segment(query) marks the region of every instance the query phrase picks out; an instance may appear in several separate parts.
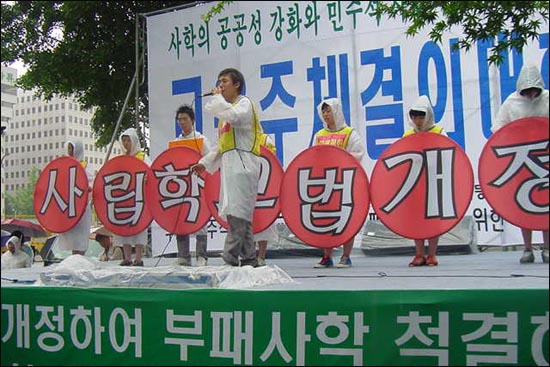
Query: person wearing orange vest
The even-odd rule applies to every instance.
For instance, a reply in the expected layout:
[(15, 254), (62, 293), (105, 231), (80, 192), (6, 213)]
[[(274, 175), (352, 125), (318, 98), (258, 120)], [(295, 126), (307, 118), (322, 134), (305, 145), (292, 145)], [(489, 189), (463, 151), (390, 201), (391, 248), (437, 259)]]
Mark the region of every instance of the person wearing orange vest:
[[(122, 266), (143, 266), (142, 253), (143, 255), (144, 247), (148, 240), (148, 232), (147, 229), (133, 236), (123, 236), (115, 235), (114, 237), (116, 245), (123, 245), (124, 258), (120, 264)], [(135, 128), (128, 128), (120, 135), (120, 142), (126, 155), (134, 156), (150, 166), (152, 162), (145, 152), (141, 148), (137, 131)], [(135, 259), (132, 263), (132, 246), (135, 246)]]
[(81, 218), (77, 224), (67, 232), (61, 233), (58, 237), (60, 245), (60, 249), (65, 250), (70, 250), (74, 254), (85, 255), (89, 245), (89, 238), (92, 220), (91, 201), (93, 181), (93, 176), (89, 168), (87, 163), (84, 159), (84, 155), (83, 144), (81, 140), (73, 140), (66, 143), (68, 156), (72, 157), (79, 161), (79, 162), (85, 170), (87, 176), (89, 189), (89, 201)]
[[(360, 136), (355, 129), (347, 125), (342, 109), (340, 100), (336, 98), (331, 98), (322, 101), (317, 107), (318, 113), (323, 123), (324, 127), (315, 134), (314, 146), (323, 144), (337, 146), (345, 150), (360, 161), (363, 157), (366, 151), (365, 147)], [(343, 244), (343, 252), (339, 262), (335, 267), (342, 268), (348, 268), (352, 266), (350, 257), (354, 242), (354, 238)], [(320, 261), (313, 266), (316, 268), (325, 268), (334, 266), (332, 256), (333, 248), (324, 249), (324, 255)]]
[[(198, 151), (203, 156), (210, 152), (210, 143), (208, 138), (195, 129), (195, 114), (193, 108), (187, 105), (181, 105), (176, 112), (176, 118), (181, 129), (182, 133), (178, 136), (178, 140), (185, 140), (191, 143), (190, 147)], [(196, 262), (197, 266), (206, 266), (208, 261), (207, 250), (207, 235), (206, 226), (197, 231), (194, 235), (196, 239)], [(178, 254), (177, 265), (191, 266), (190, 241), (190, 235), (176, 235)], [(200, 145), (198, 142), (200, 139)]]
[(232, 266), (242, 266), (246, 265), (257, 266), (257, 256), (255, 251), (252, 222), (256, 201), (260, 171), (260, 137), (263, 132), (259, 119), (257, 108), (252, 100), (242, 94), (245, 86), (245, 81), (241, 72), (232, 68), (228, 68), (221, 71), (218, 76), (218, 86), (212, 89), (212, 96), (204, 109), (220, 119), (218, 126), (218, 145), (190, 169), (196, 174), (200, 174), (205, 170), (211, 174), (220, 168), (220, 179), (219, 214), (221, 218), (228, 222), (229, 226), (224, 246), (223, 259), (226, 264)]
[[(441, 134), (447, 136), (447, 135), (442, 126), (434, 124), (434, 115), (432, 106), (428, 97), (424, 95), (421, 95), (409, 110), (408, 116), (409, 118), (409, 122), (412, 128), (406, 130), (402, 137), (405, 137), (416, 133), (427, 132)], [(428, 243), (428, 253), (427, 257), (424, 256), (425, 250), (425, 239), (415, 239), (415, 256), (409, 264), (412, 267), (425, 265), (432, 266), (437, 266), (438, 262), (436, 256), (439, 236), (427, 239)]]

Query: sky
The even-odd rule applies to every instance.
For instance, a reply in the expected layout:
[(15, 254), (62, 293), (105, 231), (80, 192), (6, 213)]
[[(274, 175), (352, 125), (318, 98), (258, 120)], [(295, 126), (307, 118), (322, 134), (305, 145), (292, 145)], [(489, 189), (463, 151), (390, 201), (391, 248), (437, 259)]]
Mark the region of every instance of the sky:
[(18, 71), (17, 76), (18, 74), (18, 77), (22, 75), (26, 72), (27, 68), (25, 64), (22, 62), (18, 61), (11, 64), (9, 66), (17, 69)]

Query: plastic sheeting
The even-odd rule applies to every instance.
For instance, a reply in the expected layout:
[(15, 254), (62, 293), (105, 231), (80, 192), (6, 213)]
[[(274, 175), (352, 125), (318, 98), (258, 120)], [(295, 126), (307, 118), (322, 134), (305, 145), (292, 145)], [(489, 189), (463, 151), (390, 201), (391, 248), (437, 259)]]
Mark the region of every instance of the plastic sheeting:
[(152, 267), (123, 267), (111, 262), (101, 262), (78, 255), (72, 255), (58, 264), (41, 273), (39, 280), (35, 285), (54, 286), (95, 287), (124, 287), (181, 289), (204, 288), (242, 289), (275, 284), (296, 283), (287, 273), (277, 266), (273, 265), (255, 268), (250, 266), (236, 267), (226, 266), (185, 267), (176, 265)]
[[(413, 255), (415, 252), (414, 241), (403, 237), (393, 232), (389, 229), (379, 220), (368, 220), (363, 229), (363, 235), (361, 245), (363, 252), (369, 255)], [(477, 239), (472, 216), (465, 216), (456, 226), (447, 232), (440, 236), (438, 247), (438, 254), (465, 254), (476, 253), (478, 249)]]

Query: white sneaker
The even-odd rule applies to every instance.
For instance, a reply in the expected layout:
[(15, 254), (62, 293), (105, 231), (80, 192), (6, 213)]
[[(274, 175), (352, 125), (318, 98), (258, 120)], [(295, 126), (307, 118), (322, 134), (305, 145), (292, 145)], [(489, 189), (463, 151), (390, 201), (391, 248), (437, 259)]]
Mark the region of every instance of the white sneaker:
[(257, 260), (257, 267), (261, 267), (266, 266), (266, 263), (264, 258), (258, 257)]
[(196, 262), (197, 266), (207, 266), (207, 259), (203, 257), (198, 257)]

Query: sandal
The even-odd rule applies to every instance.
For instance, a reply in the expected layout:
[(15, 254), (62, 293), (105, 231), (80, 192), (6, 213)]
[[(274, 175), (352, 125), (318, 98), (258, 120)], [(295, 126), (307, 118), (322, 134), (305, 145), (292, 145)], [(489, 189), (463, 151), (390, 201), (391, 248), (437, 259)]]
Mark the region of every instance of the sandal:
[(130, 265), (135, 266), (139, 266), (143, 267), (144, 265), (143, 261), (135, 261)]
[(132, 266), (132, 261), (130, 260), (122, 260), (120, 264), (120, 266)]
[(438, 263), (437, 259), (435, 255), (428, 255), (426, 259), (426, 265), (431, 266), (437, 266), (438, 264)]
[(422, 266), (426, 264), (426, 257), (425, 259), (423, 255), (416, 255), (410, 263), (409, 262), (409, 267), (411, 267)]

